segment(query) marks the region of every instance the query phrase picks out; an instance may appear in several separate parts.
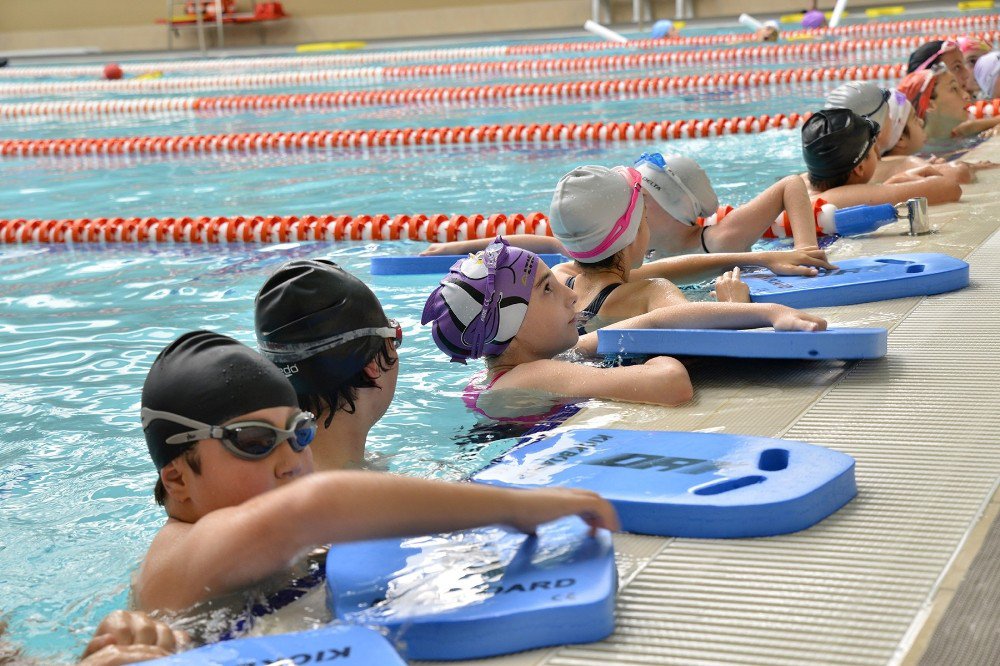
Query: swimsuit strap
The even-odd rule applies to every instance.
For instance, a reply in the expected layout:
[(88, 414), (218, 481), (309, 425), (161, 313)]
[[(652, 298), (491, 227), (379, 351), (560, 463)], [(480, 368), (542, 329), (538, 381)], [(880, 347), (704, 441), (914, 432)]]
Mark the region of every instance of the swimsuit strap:
[(596, 298), (580, 313), (580, 323), (578, 326), (578, 333), (582, 335), (586, 334), (586, 324), (597, 315), (605, 302), (612, 292), (624, 283), (616, 283), (608, 285), (600, 291)]

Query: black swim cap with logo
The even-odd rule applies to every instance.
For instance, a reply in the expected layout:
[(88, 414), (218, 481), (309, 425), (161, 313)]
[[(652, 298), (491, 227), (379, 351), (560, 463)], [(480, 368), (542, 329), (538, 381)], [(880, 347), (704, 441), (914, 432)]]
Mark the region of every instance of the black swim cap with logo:
[(871, 119), (858, 115), (847, 109), (825, 109), (814, 113), (803, 126), (802, 131), (803, 157), (810, 176), (817, 179), (828, 179), (842, 176), (861, 163), (876, 140), (880, 130), (879, 124)]
[[(221, 425), (243, 414), (274, 407), (296, 407), (298, 403), (295, 391), (281, 371), (251, 348), (229, 337), (213, 332), (198, 330), (184, 334), (161, 351), (149, 370), (142, 390), (141, 407), (175, 414), (211, 425)], [(189, 431), (193, 428), (157, 418), (143, 428), (149, 452), (158, 471), (194, 444), (166, 444), (167, 437)]]
[[(265, 282), (255, 300), (255, 327), (258, 344), (262, 354), (282, 369), (300, 395), (320, 394), (329, 395), (336, 385), (354, 376), (372, 359), (373, 349), (385, 344), (375, 336), (366, 336), (339, 343), (323, 350), (324, 341), (336, 340), (337, 336), (349, 332), (388, 326), (388, 320), (377, 297), (362, 281), (333, 262), (326, 260), (296, 260), (284, 264)], [(322, 351), (297, 353), (286, 351), (290, 349), (304, 349), (313, 347)]]

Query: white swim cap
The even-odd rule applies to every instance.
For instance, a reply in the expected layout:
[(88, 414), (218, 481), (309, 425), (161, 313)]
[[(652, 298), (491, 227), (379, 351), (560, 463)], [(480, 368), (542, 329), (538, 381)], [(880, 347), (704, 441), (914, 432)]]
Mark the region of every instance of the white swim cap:
[(849, 109), (858, 115), (868, 117), (883, 126), (887, 124), (888, 110), (887, 104), (891, 96), (890, 91), (870, 81), (852, 81), (841, 85), (829, 92), (826, 97), (825, 109), (842, 108)]
[(883, 126), (888, 133), (888, 140), (886, 152), (892, 149), (899, 141), (906, 126), (910, 114), (913, 108), (911, 104), (903, 93), (899, 91), (892, 91), (887, 104), (888, 108), (887, 121)]
[(694, 160), (678, 155), (663, 156), (659, 153), (643, 153), (635, 163), (635, 167), (642, 176), (643, 187), (664, 210), (679, 221), (688, 225), (693, 225), (698, 217), (704, 217), (714, 214), (718, 207), (718, 198), (706, 174)]
[(776, 31), (780, 31), (780, 25), (778, 21), (773, 19), (765, 20), (762, 25), (764, 27), (773, 27)]
[(627, 167), (606, 168), (599, 166), (582, 166), (564, 175), (557, 185), (551, 202), (549, 224), (553, 234), (563, 245), (571, 257), (585, 263), (596, 263), (611, 256), (630, 245), (636, 238), (644, 210), (644, 201), (642, 195), (642, 178), (637, 170)]

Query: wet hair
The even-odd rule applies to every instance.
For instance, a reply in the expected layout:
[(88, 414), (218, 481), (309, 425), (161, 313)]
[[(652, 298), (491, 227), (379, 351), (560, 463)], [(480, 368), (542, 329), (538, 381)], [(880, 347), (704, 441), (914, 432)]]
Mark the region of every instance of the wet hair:
[(325, 416), (324, 427), (329, 428), (336, 412), (341, 410), (351, 415), (355, 412), (359, 389), (378, 388), (376, 382), (370, 378), (363, 368), (374, 360), (381, 372), (388, 372), (399, 360), (391, 356), (389, 351), (391, 340), (374, 337), (368, 337), (346, 343), (336, 354), (322, 353), (305, 360), (296, 362), (302, 372), (318, 375), (323, 375), (322, 366), (340, 361), (345, 353), (365, 360), (361, 370), (339, 381), (328, 383), (329, 389), (324, 391), (297, 393), (299, 407), (320, 417)]
[(831, 189), (842, 186), (847, 184), (853, 170), (853, 166), (851, 169), (837, 176), (826, 178), (818, 178), (809, 173), (808, 177), (811, 187), (820, 192), (824, 192)]
[(624, 249), (599, 261), (591, 262), (582, 262), (576, 259), (575, 262), (582, 270), (604, 269), (617, 270), (622, 270), (624, 259)]
[[(201, 473), (200, 457), (195, 448), (186, 448), (181, 455), (192, 470), (197, 475)], [(158, 475), (154, 488), (154, 498), (157, 504), (161, 506), (165, 506), (168, 495), (162, 480)]]

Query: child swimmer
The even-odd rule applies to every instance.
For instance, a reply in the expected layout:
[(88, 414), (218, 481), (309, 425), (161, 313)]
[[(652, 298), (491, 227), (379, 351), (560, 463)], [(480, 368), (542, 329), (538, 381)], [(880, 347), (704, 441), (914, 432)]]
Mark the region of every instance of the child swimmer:
[[(609, 169), (598, 166), (584, 166), (574, 170), (560, 180), (553, 196), (549, 221), (553, 232), (575, 262), (557, 265), (552, 271), (558, 280), (573, 290), (582, 303), (590, 303), (581, 310), (580, 333), (663, 309), (654, 315), (660, 328), (748, 328), (771, 326), (783, 330), (822, 330), (826, 324), (824, 320), (792, 309), (765, 304), (737, 303), (689, 302), (680, 290), (668, 280), (637, 275), (648, 246), (649, 232), (647, 217), (650, 201), (657, 199), (653, 191), (640, 187), (645, 176), (635, 169), (624, 167)], [(731, 288), (719, 285), (717, 293)], [(669, 201), (661, 200), (662, 205), (672, 205)]]
[[(698, 225), (698, 219), (715, 214), (719, 204), (716, 194), (704, 172), (694, 160), (678, 155), (663, 156), (657, 153), (644, 153), (634, 166), (642, 175), (642, 186), (646, 194), (650, 255), (668, 258), (647, 263), (641, 270), (643, 277), (662, 277), (676, 282), (701, 280), (737, 265), (763, 265), (779, 275), (816, 275), (819, 268), (831, 269), (824, 251), (818, 249), (813, 210), (805, 187), (794, 175), (784, 178), (747, 203), (735, 209), (717, 224), (706, 227)], [(772, 252), (747, 252), (782, 212), (787, 212), (791, 223), (796, 250)], [(556, 238), (530, 235), (514, 235), (506, 238), (512, 245), (540, 253), (566, 253), (566, 249)], [(482, 250), (489, 242), (485, 240), (473, 240), (430, 245), (422, 254), (460, 254)]]
[(592, 492), (556, 489), (530, 491), (412, 479), (374, 472), (340, 471), (314, 473), (310, 445), (316, 428), (312, 415), (299, 409), (296, 393), (279, 368), (236, 340), (208, 331), (194, 331), (181, 336), (162, 351), (152, 365), (142, 390), (142, 422), (148, 449), (160, 476), (168, 519), (154, 539), (133, 581), (133, 599), (141, 610), (177, 611), (227, 595), (247, 595), (252, 587), (268, 580), (289, 580), (289, 567), (316, 546), (336, 542), (417, 535), (501, 522), (528, 533), (541, 523), (577, 513), (594, 528), (618, 529), (612, 506)]

